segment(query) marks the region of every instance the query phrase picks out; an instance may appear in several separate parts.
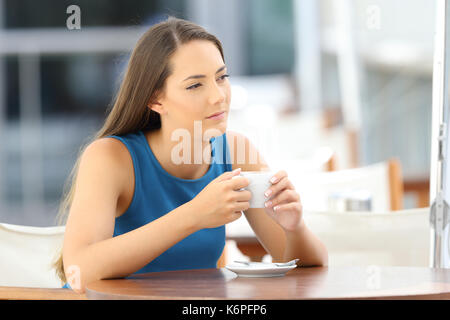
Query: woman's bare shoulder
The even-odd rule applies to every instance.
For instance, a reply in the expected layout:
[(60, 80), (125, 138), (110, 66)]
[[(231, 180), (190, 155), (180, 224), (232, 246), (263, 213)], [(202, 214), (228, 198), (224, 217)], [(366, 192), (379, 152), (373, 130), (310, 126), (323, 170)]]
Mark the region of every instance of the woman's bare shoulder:
[(95, 140), (88, 144), (83, 153), (83, 157), (95, 158), (99, 157), (103, 159), (108, 158), (112, 161), (123, 161), (129, 153), (125, 145), (119, 140), (114, 138), (108, 137), (103, 137)]
[(81, 157), (80, 167), (92, 172), (108, 172), (113, 174), (117, 179), (117, 181), (122, 182), (128, 177), (128, 168), (132, 169), (132, 160), (128, 150), (122, 142), (114, 138), (106, 137), (97, 139), (88, 144)]

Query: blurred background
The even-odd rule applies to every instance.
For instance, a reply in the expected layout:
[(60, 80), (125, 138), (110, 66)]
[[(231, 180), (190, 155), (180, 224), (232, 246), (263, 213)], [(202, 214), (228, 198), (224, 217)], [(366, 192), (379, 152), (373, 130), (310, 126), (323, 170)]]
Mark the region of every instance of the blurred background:
[[(427, 207), (430, 169), (433, 38), (435, 23), (435, 6), (426, 0), (244, 0), (123, 0), (113, 1), (0, 0), (0, 222), (20, 225), (49, 226), (57, 224), (55, 218), (65, 182), (74, 164), (80, 148), (101, 126), (119, 84), (130, 53), (141, 34), (152, 25), (171, 15), (198, 23), (217, 36), (223, 42), (233, 95), (228, 129), (244, 133), (256, 144), (272, 168), (286, 168), (299, 185), (314, 183), (301, 173), (336, 171), (371, 168), (376, 164), (395, 163), (397, 203), (392, 209)], [(79, 29), (68, 29), (68, 21), (73, 22), (73, 11), (66, 12), (71, 4), (79, 7)], [(393, 175), (388, 175), (387, 181), (392, 183)]]

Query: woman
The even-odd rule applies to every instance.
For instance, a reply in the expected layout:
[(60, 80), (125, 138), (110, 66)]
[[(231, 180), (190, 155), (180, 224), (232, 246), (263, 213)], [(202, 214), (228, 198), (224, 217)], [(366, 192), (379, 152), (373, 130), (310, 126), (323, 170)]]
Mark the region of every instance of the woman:
[[(238, 165), (229, 154), (237, 155), (236, 148), (230, 152), (227, 141), (244, 139), (247, 155), (258, 152), (246, 137), (226, 130), (230, 101), (230, 87), (222, 47), (218, 39), (197, 25), (184, 20), (171, 18), (148, 29), (138, 42), (131, 56), (128, 67), (114, 104), (103, 127), (92, 142), (84, 149), (73, 171), (71, 188), (62, 204), (62, 213), (69, 210), (63, 248), (58, 267), (59, 274), (77, 292), (84, 292), (86, 284), (99, 279), (123, 277), (136, 273), (182, 269), (215, 268), (225, 244), (225, 225), (239, 218), (243, 212), (262, 244), (276, 262), (299, 258), (303, 266), (327, 264), (327, 249), (304, 225), (299, 197), (284, 171), (275, 173), (270, 197), (272, 201), (263, 209), (249, 209), (250, 191), (239, 191), (248, 185), (248, 178), (235, 176), (241, 171), (259, 171), (268, 167), (262, 158), (255, 164), (247, 162)], [(184, 137), (182, 148), (174, 138)]]

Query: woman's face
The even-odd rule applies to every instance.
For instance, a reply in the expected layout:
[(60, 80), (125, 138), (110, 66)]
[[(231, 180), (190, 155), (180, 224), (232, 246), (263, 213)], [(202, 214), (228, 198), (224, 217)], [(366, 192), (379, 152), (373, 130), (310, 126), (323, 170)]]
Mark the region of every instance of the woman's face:
[[(158, 100), (165, 112), (162, 117), (162, 121), (165, 121), (164, 126), (172, 129), (183, 128), (187, 129), (192, 133), (197, 132), (202, 134), (209, 129), (216, 129), (225, 134), (230, 103), (231, 93), (227, 70), (219, 50), (212, 42), (204, 40), (194, 40), (180, 46), (171, 58), (170, 62), (172, 69), (172, 73), (166, 80), (164, 91)], [(220, 112), (224, 112), (221, 116), (213, 118), (209, 116)]]

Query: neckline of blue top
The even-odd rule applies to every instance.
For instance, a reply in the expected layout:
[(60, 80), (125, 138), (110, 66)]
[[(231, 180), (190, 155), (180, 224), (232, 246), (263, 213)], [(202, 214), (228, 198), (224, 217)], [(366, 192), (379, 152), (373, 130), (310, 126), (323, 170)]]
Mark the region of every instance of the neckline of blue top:
[(214, 156), (215, 155), (214, 148), (214, 143), (212, 143), (215, 139), (214, 137), (210, 139), (212, 153), (211, 158), (211, 162), (209, 166), (208, 171), (201, 177), (197, 179), (185, 179), (174, 176), (165, 170), (161, 165), (154, 154), (143, 131), (139, 131), (139, 135), (144, 141), (145, 147), (150, 158), (153, 163), (158, 170), (171, 179), (182, 182), (191, 183), (199, 182), (205, 179), (212, 175), (213, 170)]

